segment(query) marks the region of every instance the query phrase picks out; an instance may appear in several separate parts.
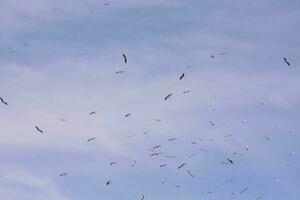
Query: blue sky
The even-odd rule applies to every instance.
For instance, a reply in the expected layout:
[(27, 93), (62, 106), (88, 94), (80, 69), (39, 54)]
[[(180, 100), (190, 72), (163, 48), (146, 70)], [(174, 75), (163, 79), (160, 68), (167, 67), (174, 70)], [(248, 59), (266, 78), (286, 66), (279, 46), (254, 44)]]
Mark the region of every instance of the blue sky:
[[(298, 67), (300, 20), (300, 2), (295, 0), (233, 1), (200, 1), (154, 0), (148, 1), (128, 0), (88, 1), (72, 0), (65, 1), (51, 0), (1, 0), (0, 7), (0, 95), (9, 105), (0, 104), (1, 139), (0, 144), (0, 199), (13, 200), (54, 200), (139, 199), (142, 193), (146, 199), (226, 199), (237, 199), (254, 200), (259, 198), (268, 200), (281, 199), (297, 200), (300, 196), (299, 187), (300, 182), (299, 167), (300, 72)], [(151, 158), (149, 149), (157, 145), (162, 145), (158, 152), (163, 154)], [(231, 165), (221, 164), (228, 158), (235, 162)], [(214, 59), (209, 56), (222, 52), (227, 53)], [(40, 135), (35, 129), (37, 124), (45, 133)], [(123, 63), (122, 53), (128, 56), (128, 64)], [(174, 94), (167, 102), (163, 98), (170, 93)], [(288, 67), (283, 61), (284, 56), (292, 65)], [(181, 163), (187, 163), (183, 169), (176, 169)], [(115, 72), (121, 70), (127, 72), (116, 76)], [(97, 115), (89, 116), (90, 111), (97, 111)], [(86, 140), (93, 137), (98, 138), (90, 143)], [(62, 172), (69, 172), (68, 176), (60, 177)], [(179, 80), (181, 73), (185, 73), (184, 80)], [(113, 181), (109, 187), (104, 184), (109, 180)], [(168, 178), (165, 184), (160, 184), (164, 177)], [(168, 138), (178, 138), (173, 142), (168, 142)], [(188, 176), (187, 170), (193, 173), (195, 177)], [(160, 164), (167, 164), (166, 168), (160, 168)], [(172, 160), (165, 156), (176, 155)], [(125, 118), (126, 113), (131, 113), (131, 117)], [(187, 94), (181, 94), (186, 90), (192, 90)], [(117, 160), (116, 166), (109, 164)], [(130, 166), (135, 159), (136, 166)], [(68, 120), (62, 123), (61, 118)], [(211, 127), (210, 121), (216, 125)], [(247, 187), (246, 191), (240, 194)]]

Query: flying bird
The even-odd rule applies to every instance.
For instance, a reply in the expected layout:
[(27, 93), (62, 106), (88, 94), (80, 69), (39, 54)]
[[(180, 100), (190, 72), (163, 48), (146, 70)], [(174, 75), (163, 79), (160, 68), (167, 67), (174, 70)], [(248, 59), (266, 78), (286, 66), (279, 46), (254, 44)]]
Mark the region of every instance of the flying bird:
[(144, 200), (144, 194), (141, 194), (141, 200)]
[(165, 183), (167, 179), (164, 177), (162, 180), (161, 184), (164, 184)]
[(158, 153), (154, 153), (149, 156), (153, 157), (151, 156), (157, 156), (161, 154), (162, 153), (156, 152)]
[(62, 117), (60, 120), (60, 121), (64, 122), (68, 121), (64, 119)]
[(135, 159), (132, 163), (131, 167), (134, 167), (136, 165), (137, 161)]
[(4, 105), (8, 105), (8, 103), (1, 97), (0, 96), (1, 103), (6, 104)]
[(244, 187), (244, 189), (240, 191), (240, 194), (244, 193), (248, 188), (247, 186), (245, 189)]
[(173, 184), (178, 188), (180, 188), (180, 186), (176, 184)]
[(27, 47), (31, 46), (27, 43), (28, 42), (23, 41), (22, 40), (22, 44)]
[(283, 58), (285, 63), (289, 66), (290, 66), (290, 64), (286, 57)]
[(179, 167), (178, 165), (178, 169), (179, 169), (183, 168), (186, 164), (187, 163), (182, 163)]
[(163, 146), (161, 145), (157, 145), (152, 148), (153, 149), (157, 149)]
[(106, 182), (106, 186), (110, 186), (108, 185), (112, 184), (112, 182), (113, 181), (109, 180)]
[(90, 115), (95, 115), (96, 113), (96, 111), (93, 111), (88, 114)]
[(182, 94), (186, 94), (191, 92), (191, 90), (186, 90), (182, 92)]
[(226, 159), (232, 164), (234, 163), (230, 158)]
[(35, 126), (36, 130), (41, 133), (43, 133), (43, 131), (37, 126)]
[(96, 137), (92, 137), (94, 138), (90, 138), (86, 141), (88, 142), (92, 141), (96, 139)]
[(188, 174), (192, 177), (194, 177), (194, 175), (188, 170), (187, 169)]
[(129, 113), (128, 112), (125, 116), (126, 119), (128, 117), (132, 114)]
[(127, 63), (127, 56), (124, 54), (123, 53), (124, 62)]
[(173, 94), (168, 94), (164, 99), (165, 101), (171, 97), (172, 95)]
[(160, 168), (166, 167), (168, 165), (166, 164), (162, 164), (161, 163)]
[(115, 74), (121, 74), (127, 72), (125, 71), (116, 71)]
[(118, 162), (114, 161), (109, 164), (112, 165), (113, 165), (117, 163)]
[(210, 124), (213, 126), (215, 126), (215, 123), (212, 121), (210, 121)]
[(59, 176), (64, 176), (68, 175), (68, 172), (64, 172), (64, 173), (59, 174)]
[(174, 141), (178, 138), (171, 138), (167, 140), (170, 141), (168, 142)]
[(179, 79), (182, 80), (184, 78), (185, 74), (186, 73), (182, 73), (182, 74)]

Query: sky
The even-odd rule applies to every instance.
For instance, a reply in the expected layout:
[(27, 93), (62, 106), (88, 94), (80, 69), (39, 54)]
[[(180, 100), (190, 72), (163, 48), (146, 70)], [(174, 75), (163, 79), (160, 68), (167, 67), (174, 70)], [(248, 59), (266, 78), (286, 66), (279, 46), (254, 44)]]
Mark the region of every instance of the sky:
[[(231, 0), (150, 0), (146, 1), (136, 0), (0, 0), (0, 95), (9, 105), (0, 103), (0, 199), (11, 200), (95, 200), (140, 199), (144, 194), (144, 200), (199, 199), (215, 200), (219, 199), (270, 200), (283, 199), (296, 200), (300, 199), (300, 156), (300, 100), (299, 39), (300, 2), (296, 0), (235, 1)], [(124, 64), (123, 53), (127, 56), (128, 62)], [(290, 67), (283, 61), (284, 56), (289, 61)], [(39, 126), (43, 133), (38, 132), (34, 126)], [(169, 94), (173, 94), (168, 100), (163, 99)], [(183, 168), (177, 169), (182, 163), (186, 163)], [(155, 152), (160, 154), (156, 156), (149, 156)], [(126, 73), (116, 74), (118, 70)], [(162, 146), (153, 151), (158, 144)], [(184, 79), (178, 79), (184, 73)], [(67, 176), (58, 176), (66, 172)], [(106, 181), (112, 181), (107, 187)], [(88, 142), (89, 138), (97, 138)], [(228, 158), (234, 162), (229, 164)], [(188, 174), (188, 169), (194, 177)]]

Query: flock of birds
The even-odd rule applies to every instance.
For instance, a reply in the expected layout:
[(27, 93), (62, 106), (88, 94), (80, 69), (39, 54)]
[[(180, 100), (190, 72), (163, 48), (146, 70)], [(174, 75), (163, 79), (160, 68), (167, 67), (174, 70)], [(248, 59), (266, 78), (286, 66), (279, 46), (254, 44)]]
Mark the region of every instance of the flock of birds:
[[(163, 146), (161, 145), (157, 145), (147, 150), (151, 151), (150, 157), (163, 155), (164, 154), (158, 150)], [(234, 163), (232, 158), (228, 158), (221, 163), (227, 165), (233, 165)], [(227, 54), (222, 52), (223, 53), (219, 53), (210, 55), (211, 59), (215, 59), (219, 56), (222, 56)], [(162, 100), (167, 101), (172, 97), (173, 93), (168, 93)], [(37, 132), (42, 134), (45, 133), (43, 129), (36, 125), (35, 128)], [(196, 176), (192, 172), (188, 168), (186, 171), (189, 176), (193, 178)], [(0, 100), (3, 105), (8, 106), (8, 102), (2, 97), (0, 97)], [(182, 169), (188, 164), (184, 162), (178, 165), (177, 169)], [(123, 54), (123, 60), (125, 64), (129, 62), (126, 54)], [(289, 66), (291, 65), (285, 56), (282, 61)], [(64, 172), (59, 174), (60, 178), (61, 177), (69, 175), (69, 172)], [(105, 183), (106, 186), (110, 186), (112, 184), (112, 180), (107, 180)], [(240, 195), (241, 194), (247, 191), (249, 187), (245, 187), (240, 191)], [(87, 139), (87, 142), (91, 142), (97, 139), (95, 136), (91, 138)], [(138, 161), (133, 160), (130, 167), (135, 167)], [(160, 184), (164, 184), (167, 182), (167, 178), (163, 177)], [(183, 73), (179, 76), (179, 80), (185, 79), (185, 73)], [(236, 178), (232, 178), (225, 181), (227, 183), (231, 182), (236, 180)], [(91, 116), (97, 114), (97, 111), (92, 111), (88, 114)], [(178, 139), (176, 138), (169, 138), (167, 142), (172, 142)], [(115, 74), (122, 74), (127, 71), (116, 71)], [(109, 163), (109, 165), (116, 165), (118, 161), (114, 161)], [(144, 200), (145, 196), (144, 194), (140, 194), (140, 200)], [(211, 120), (209, 122), (211, 126), (215, 126), (215, 122)], [(158, 167), (163, 168), (167, 166), (165, 162)], [(196, 156), (200, 153), (194, 153), (188, 156), (191, 157)], [(182, 92), (184, 94), (192, 92), (191, 90), (187, 90)], [(126, 113), (124, 118), (130, 117), (131, 113)], [(178, 184), (173, 184), (177, 189), (182, 187)], [(224, 138), (230, 137), (234, 134), (229, 134), (224, 136)], [(170, 158), (175, 158), (175, 156), (169, 155), (164, 156)], [(201, 194), (211, 194), (214, 192), (210, 191)], [(266, 141), (270, 141), (270, 137), (265, 136)], [(255, 200), (260, 200), (263, 196), (258, 196)], [(192, 141), (191, 144), (197, 145), (197, 141)], [(244, 150), (249, 151), (249, 146), (246, 146)], [(199, 148), (200, 151), (205, 152), (207, 151), (202, 148)], [(25, 42), (21, 42), (26, 46), (29, 46), (29, 44)], [(11, 52), (15, 52), (14, 48), (9, 48)], [(65, 122), (68, 120), (60, 118), (61, 121)], [(147, 131), (141, 135), (145, 135), (149, 132)], [(155, 119), (158, 123), (161, 119)], [(198, 138), (199, 142), (203, 139)], [(246, 122), (246, 119), (241, 122)], [(290, 154), (295, 154), (295, 151)], [(266, 103), (263, 101), (262, 105)], [(109, 5), (108, 3), (104, 5)], [(295, 130), (290, 130), (293, 131)]]

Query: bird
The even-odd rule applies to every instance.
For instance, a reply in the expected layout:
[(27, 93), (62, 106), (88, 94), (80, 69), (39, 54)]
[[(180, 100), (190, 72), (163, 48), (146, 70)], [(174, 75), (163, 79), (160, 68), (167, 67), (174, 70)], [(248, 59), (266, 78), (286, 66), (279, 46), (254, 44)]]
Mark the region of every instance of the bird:
[(110, 3), (104, 3), (105, 7), (106, 6), (110, 5)]
[(170, 141), (168, 142), (174, 141), (178, 138), (171, 138), (167, 140)]
[(162, 122), (161, 121), (160, 119), (154, 119), (154, 121), (158, 122)]
[(117, 163), (118, 162), (114, 161), (109, 164), (112, 165), (113, 165)]
[(210, 55), (211, 58), (215, 59), (215, 56), (214, 55)]
[(270, 138), (266, 136), (265, 139), (269, 141), (270, 141)]
[(132, 163), (131, 167), (134, 167), (136, 165), (137, 161), (135, 159)]
[(168, 165), (166, 164), (162, 164), (161, 163), (160, 168), (166, 167)]
[(261, 196), (260, 196), (255, 199), (258, 200), (259, 200), (263, 197)]
[(167, 179), (164, 177), (162, 180), (161, 184), (164, 184), (165, 183)]
[(215, 124), (212, 120), (210, 121), (209, 121), (212, 126), (215, 126)]
[(96, 111), (93, 111), (88, 114), (90, 115), (95, 115), (96, 113)]
[(193, 141), (191, 143), (195, 145), (197, 145), (197, 143)]
[(15, 53), (17, 51), (11, 47), (7, 47), (10, 49), (11, 53)]
[(64, 176), (68, 175), (68, 172), (64, 172), (64, 173), (59, 174), (59, 176)]
[(191, 92), (193, 90), (186, 90), (182, 92), (182, 94), (186, 94)]
[(183, 168), (186, 164), (187, 163), (182, 163), (182, 164), (178, 166), (178, 170), (179, 169)]
[(8, 105), (8, 103), (1, 97), (0, 96), (1, 103), (6, 104), (4, 105)]
[(229, 158), (226, 159), (232, 164), (235, 163)]
[(171, 97), (173, 95), (171, 93), (167, 95), (164, 99), (165, 101)]
[(163, 145), (157, 145), (152, 148), (153, 149), (157, 149), (161, 147)]
[(285, 63), (289, 66), (290, 66), (290, 64), (286, 57), (283, 58)]
[(149, 133), (149, 131), (146, 131), (141, 134), (144, 135), (145, 135)]
[(240, 194), (244, 193), (248, 188), (247, 186), (245, 189), (244, 187), (244, 189), (240, 191)]
[(153, 157), (151, 156), (157, 156), (161, 154), (162, 153), (156, 152), (158, 153), (154, 153), (149, 156)]
[(246, 151), (250, 150), (249, 149), (249, 146), (248, 145), (245, 147)]
[(144, 194), (141, 194), (141, 200), (144, 200)]
[(112, 184), (112, 182), (113, 181), (109, 180), (106, 182), (106, 186), (110, 186), (108, 185)]
[(116, 71), (115, 74), (121, 74), (127, 72), (125, 71)]
[(187, 169), (188, 174), (192, 177), (194, 177), (194, 175), (188, 170)]
[(127, 63), (127, 56), (124, 54), (123, 53), (124, 62)]
[(96, 137), (92, 137), (94, 138), (90, 138), (86, 141), (88, 142), (92, 141), (96, 139)]
[(60, 121), (65, 122), (68, 120), (61, 118)]
[(179, 79), (182, 80), (184, 78), (185, 74), (186, 73), (182, 73), (182, 74)]
[(178, 188), (180, 188), (180, 186), (176, 184), (173, 184)]
[(30, 46), (27, 42), (23, 41), (21, 42), (24, 46), (29, 47)]
[(36, 130), (41, 133), (43, 133), (43, 131), (37, 126), (35, 126)]
[(132, 114), (129, 113), (128, 112), (125, 116), (126, 119), (128, 117)]

